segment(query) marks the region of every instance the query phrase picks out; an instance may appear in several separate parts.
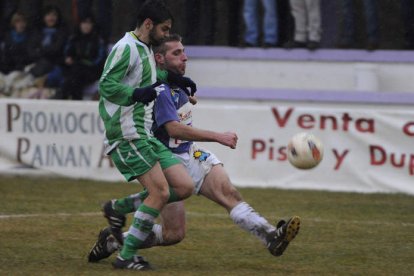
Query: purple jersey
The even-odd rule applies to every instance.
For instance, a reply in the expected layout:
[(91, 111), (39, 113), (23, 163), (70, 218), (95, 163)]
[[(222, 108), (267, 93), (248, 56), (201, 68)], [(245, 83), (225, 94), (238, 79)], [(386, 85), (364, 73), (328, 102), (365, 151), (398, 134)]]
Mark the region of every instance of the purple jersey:
[(185, 92), (178, 88), (171, 88), (166, 85), (166, 90), (161, 92), (155, 101), (154, 110), (154, 122), (152, 130), (156, 138), (162, 142), (166, 146), (174, 153), (181, 153), (188, 152), (192, 142), (176, 139), (169, 136), (164, 126), (167, 122), (174, 121), (190, 126), (192, 126), (192, 107)]

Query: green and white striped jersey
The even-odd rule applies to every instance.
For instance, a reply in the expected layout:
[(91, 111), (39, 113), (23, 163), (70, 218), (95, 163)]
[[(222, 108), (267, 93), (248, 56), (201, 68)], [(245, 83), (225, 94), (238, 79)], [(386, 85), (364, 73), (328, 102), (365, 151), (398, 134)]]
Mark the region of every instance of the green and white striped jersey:
[(126, 35), (115, 44), (107, 58), (102, 75), (99, 82), (99, 91), (100, 95), (99, 108), (99, 112), (105, 127), (105, 139), (106, 153), (108, 153), (118, 145), (120, 141), (124, 140), (145, 139), (152, 136), (151, 127), (153, 122), (152, 113), (154, 101), (147, 105), (141, 103), (137, 103), (132, 99), (132, 95), (135, 88), (148, 86), (156, 82), (156, 67), (153, 53), (151, 48), (137, 39), (138, 38), (132, 32), (124, 34)]

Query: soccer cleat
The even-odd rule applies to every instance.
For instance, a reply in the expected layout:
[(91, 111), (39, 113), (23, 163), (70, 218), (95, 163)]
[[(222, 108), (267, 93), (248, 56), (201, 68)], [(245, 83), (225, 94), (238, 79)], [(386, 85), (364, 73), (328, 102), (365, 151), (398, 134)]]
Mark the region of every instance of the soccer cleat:
[(289, 244), (295, 237), (297, 235), (300, 228), (300, 218), (297, 216), (295, 216), (286, 222), (283, 220), (279, 221), (277, 225), (276, 230), (269, 233), (266, 238), (267, 242), (267, 247), (270, 253), (275, 256), (281, 256), (286, 249)]
[(116, 259), (114, 263), (113, 261), (113, 267), (117, 269), (121, 269), (140, 270), (142, 271), (147, 270), (151, 270), (152, 268), (148, 262), (141, 256), (136, 255), (130, 260), (126, 260), (119, 256)]
[(98, 240), (94, 245), (90, 251), (89, 253), (88, 260), (90, 262), (97, 262), (103, 259), (108, 257), (117, 250), (121, 247), (120, 245), (112, 234), (111, 231), (110, 227), (105, 227), (107, 228), (102, 229), (99, 234), (98, 236)]
[(122, 245), (123, 244), (122, 227), (124, 227), (125, 226), (126, 218), (125, 216), (116, 212), (113, 208), (113, 204), (116, 200), (113, 200), (106, 202), (103, 206), (102, 210), (104, 214), (104, 217), (107, 218), (108, 222), (110, 226), (111, 233), (115, 238), (118, 242), (118, 243)]

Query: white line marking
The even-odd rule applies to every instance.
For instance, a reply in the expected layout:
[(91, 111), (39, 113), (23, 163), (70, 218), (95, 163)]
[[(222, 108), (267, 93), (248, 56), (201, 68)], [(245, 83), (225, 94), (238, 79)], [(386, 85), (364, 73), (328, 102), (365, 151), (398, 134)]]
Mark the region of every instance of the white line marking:
[[(85, 212), (83, 213), (56, 213), (48, 214), (44, 213), (32, 214), (0, 214), (0, 219), (18, 219), (22, 218), (45, 217), (83, 217), (102, 216), (102, 212)], [(338, 220), (334, 220), (318, 218), (301, 218), (302, 221), (307, 221), (317, 223), (344, 223), (348, 224), (381, 225), (393, 225), (398, 224), (402, 226), (410, 227), (414, 227), (414, 223), (400, 222), (390, 222), (372, 221), (360, 220), (362, 221), (354, 220), (343, 220), (345, 219)], [(188, 217), (207, 217), (224, 218), (226, 219), (230, 217), (227, 214), (223, 213), (204, 213), (187, 211), (186, 213)]]
[(48, 214), (44, 213), (36, 214), (16, 214), (4, 215), (6, 214), (0, 215), (0, 219), (8, 219), (23, 218), (42, 217), (69, 217), (74, 216), (72, 217), (81, 216), (100, 216), (103, 214), (99, 212), (87, 212), (83, 213), (56, 213)]

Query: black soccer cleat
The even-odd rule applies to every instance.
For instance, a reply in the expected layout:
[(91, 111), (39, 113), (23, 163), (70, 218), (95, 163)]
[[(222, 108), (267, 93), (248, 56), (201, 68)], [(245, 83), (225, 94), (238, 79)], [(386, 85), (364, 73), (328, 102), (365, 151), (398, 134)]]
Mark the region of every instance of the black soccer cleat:
[(90, 251), (89, 253), (88, 260), (90, 262), (97, 262), (108, 257), (121, 247), (119, 243), (116, 241), (115, 237), (111, 234), (111, 230), (110, 227), (105, 227), (107, 228), (102, 229), (99, 234), (98, 236), (98, 240), (94, 245)]
[(300, 218), (297, 216), (295, 216), (286, 222), (283, 220), (279, 221), (277, 225), (276, 230), (269, 233), (266, 238), (267, 242), (267, 247), (270, 253), (275, 256), (281, 256), (286, 249), (289, 244), (297, 235), (300, 228)]
[(107, 202), (103, 205), (102, 210), (104, 214), (104, 217), (107, 218), (108, 222), (110, 226), (111, 233), (115, 238), (119, 244), (123, 245), (122, 227), (126, 226), (125, 225), (126, 220), (126, 216), (120, 214), (113, 209), (113, 204), (116, 200), (112, 200)]
[(113, 267), (117, 269), (126, 269), (143, 271), (148, 270), (152, 270), (152, 268), (150, 264), (141, 256), (136, 255), (130, 260), (126, 260), (119, 256), (116, 259), (113, 263)]

